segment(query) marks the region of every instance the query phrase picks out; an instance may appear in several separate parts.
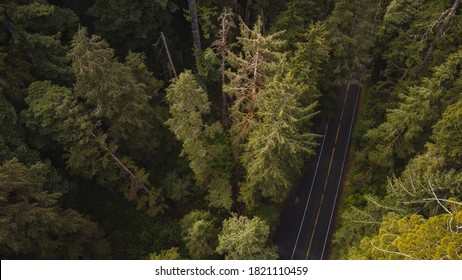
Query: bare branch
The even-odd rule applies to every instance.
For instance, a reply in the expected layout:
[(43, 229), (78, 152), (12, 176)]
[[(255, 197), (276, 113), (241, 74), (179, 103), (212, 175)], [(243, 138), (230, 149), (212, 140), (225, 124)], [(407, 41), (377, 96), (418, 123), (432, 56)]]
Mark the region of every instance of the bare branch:
[(381, 208), (389, 210), (396, 212), (404, 212), (404, 210), (399, 208), (392, 207), (381, 204), (374, 199), (369, 195), (365, 195), (366, 199), (378, 207)]
[(399, 252), (395, 251), (391, 251), (380, 248), (376, 246), (372, 243), (372, 239), (371, 242), (371, 246), (377, 250), (378, 250), (385, 253), (398, 255), (406, 257), (412, 259), (416, 259), (413, 256)]
[(123, 170), (129, 174), (132, 180), (132, 183), (136, 185), (137, 189), (139, 187), (148, 193), (149, 193), (149, 191), (146, 186), (142, 183), (141, 182), (139, 178), (126, 166), (117, 156), (112, 153), (110, 155), (114, 160)]
[[(104, 145), (102, 148), (106, 151), (110, 153), (109, 154), (116, 164), (122, 169), (130, 176), (131, 180), (131, 184), (130, 193), (137, 190), (138, 189), (142, 189), (147, 193), (149, 193), (149, 189), (142, 183), (138, 176), (131, 171), (114, 153), (110, 152), (109, 152), (108, 148)], [(96, 136), (93, 132), (91, 136), (96, 137)], [(132, 187), (134, 186), (135, 188)]]
[(422, 200), (425, 201), (433, 201), (437, 200), (449, 203), (454, 203), (452, 204), (461, 205), (462, 207), (462, 203), (455, 201), (446, 199), (430, 198), (426, 198)]
[(440, 200), (436, 195), (432, 186), (432, 184), (430, 180), (428, 180), (429, 186), (438, 204), (448, 213), (452, 215), (454, 214), (446, 208), (440, 201)]
[(174, 74), (175, 78), (178, 79), (177, 73), (174, 66), (173, 61), (171, 57), (167, 43), (163, 32), (161, 32), (161, 37), (162, 39), (166, 50), (170, 65)]

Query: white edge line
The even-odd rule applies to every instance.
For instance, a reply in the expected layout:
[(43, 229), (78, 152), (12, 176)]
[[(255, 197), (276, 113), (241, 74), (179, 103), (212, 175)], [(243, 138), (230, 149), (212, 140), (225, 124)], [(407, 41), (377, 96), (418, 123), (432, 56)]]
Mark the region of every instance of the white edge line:
[(356, 98), (355, 103), (353, 114), (353, 117), (350, 125), (349, 136), (347, 142), (347, 146), (345, 152), (340, 176), (337, 188), (336, 195), (334, 201), (334, 206), (332, 209), (326, 236), (321, 255), (321, 259), (322, 261), (323, 257), (328, 238), (332, 220), (334, 212), (336, 207), (336, 203), (338, 196), (339, 189), (342, 179), (345, 162), (348, 150), (349, 150), (349, 144), (353, 125), (355, 117), (358, 98), (361, 87), (359, 87)]
[(330, 117), (329, 117), (326, 128), (326, 131), (324, 135), (322, 144), (318, 158), (317, 164), (316, 167), (311, 186), (309, 194), (305, 208), (304, 212), (299, 229), (295, 243), (293, 251), (291, 256), (291, 260), (293, 260), (293, 259), (296, 249), (300, 235), (304, 222), (311, 195), (314, 184), (316, 177), (321, 157), (323, 150), (324, 145), (327, 134), (330, 121)]

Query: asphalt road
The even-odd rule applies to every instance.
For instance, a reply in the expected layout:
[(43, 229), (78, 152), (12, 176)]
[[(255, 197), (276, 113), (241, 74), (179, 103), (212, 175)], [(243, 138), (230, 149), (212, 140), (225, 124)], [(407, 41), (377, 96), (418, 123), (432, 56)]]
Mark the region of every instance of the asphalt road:
[(333, 220), (335, 216), (338, 200), (342, 190), (342, 179), (357, 107), (360, 89), (358, 85), (352, 84), (343, 89), (341, 97), (337, 99), (333, 115), (328, 120), (321, 144), (299, 183), (297, 188), (286, 208), (282, 213), (280, 226), (276, 235), (276, 241), (279, 246), (279, 253), (280, 259), (301, 259), (320, 260), (324, 258), (330, 241)]

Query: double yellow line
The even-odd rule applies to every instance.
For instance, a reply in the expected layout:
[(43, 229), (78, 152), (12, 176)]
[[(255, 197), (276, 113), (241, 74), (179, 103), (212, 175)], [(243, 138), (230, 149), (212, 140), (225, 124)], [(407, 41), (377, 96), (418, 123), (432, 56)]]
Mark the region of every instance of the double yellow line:
[(318, 209), (315, 221), (314, 228), (311, 235), (308, 249), (306, 253), (305, 259), (308, 259), (309, 254), (311, 249), (314, 237), (316, 231), (319, 218), (321, 209), (323, 204), (325, 193), (327, 186), (330, 173), (333, 160), (335, 154), (336, 146), (342, 121), (343, 119), (346, 101), (348, 96), (350, 86), (350, 82), (349, 80), (346, 88), (346, 92), (343, 103), (342, 107), (342, 111), (338, 126), (334, 143), (334, 146), (330, 160), (327, 175), (324, 184), (323, 191), (319, 208)]

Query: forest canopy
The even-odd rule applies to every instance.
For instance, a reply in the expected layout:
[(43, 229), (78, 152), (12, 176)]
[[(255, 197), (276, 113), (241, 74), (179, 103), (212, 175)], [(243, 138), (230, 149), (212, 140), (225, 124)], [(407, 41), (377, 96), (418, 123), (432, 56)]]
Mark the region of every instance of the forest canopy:
[(282, 211), (302, 174), (304, 165), (313, 157), (321, 139), (320, 133), (343, 86), (351, 81), (362, 85), (360, 111), (353, 136), (353, 151), (332, 244), (331, 258), (370, 259), (462, 259), (462, 61), (461, 0), (353, 0), (239, 0), (155, 0), (135, 1), (7, 0), (0, 2), (0, 254), (3, 259), (278, 259), (275, 237)]

